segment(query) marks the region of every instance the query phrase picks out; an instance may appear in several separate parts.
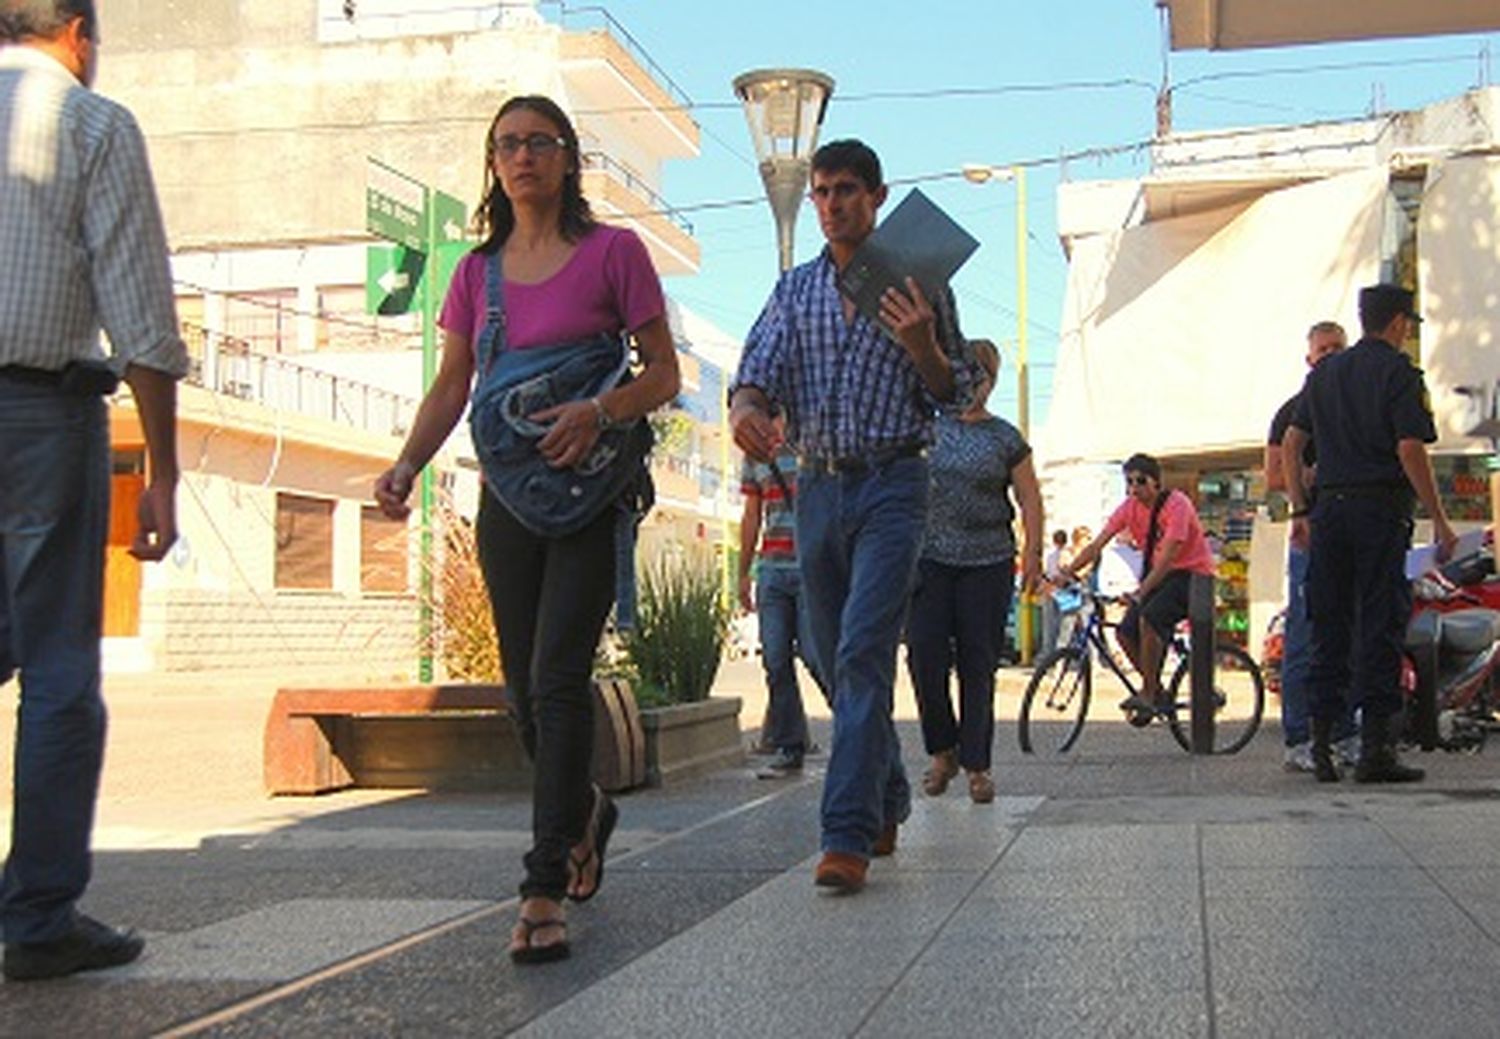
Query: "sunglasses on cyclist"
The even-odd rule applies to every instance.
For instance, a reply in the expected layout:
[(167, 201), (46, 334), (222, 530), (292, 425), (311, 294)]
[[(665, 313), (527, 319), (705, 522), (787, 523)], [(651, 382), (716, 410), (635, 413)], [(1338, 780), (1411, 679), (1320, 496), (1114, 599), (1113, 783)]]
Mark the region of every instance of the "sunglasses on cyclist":
[(1146, 486), (1149, 482), (1149, 477), (1141, 474), (1126, 474), (1126, 483), (1130, 486)]

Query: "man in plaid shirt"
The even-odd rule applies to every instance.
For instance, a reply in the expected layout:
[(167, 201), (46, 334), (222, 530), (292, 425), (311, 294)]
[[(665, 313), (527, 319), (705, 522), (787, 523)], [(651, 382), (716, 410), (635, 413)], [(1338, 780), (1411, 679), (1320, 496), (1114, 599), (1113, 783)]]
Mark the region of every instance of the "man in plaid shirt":
[(810, 194), (828, 245), (817, 258), (784, 273), (750, 333), (731, 393), (731, 422), (736, 442), (752, 460), (771, 461), (784, 440), (771, 416), (776, 407), (786, 412), (785, 440), (799, 453), (796, 537), (816, 659), (832, 690), (835, 726), (821, 808), (823, 854), (815, 874), (816, 885), (840, 892), (857, 892), (865, 882), (869, 858), (894, 851), (897, 827), (910, 811), (910, 792), (892, 719), (896, 651), (927, 512), (928, 472), (925, 453), (938, 403), (966, 399), (977, 378), (955, 318), (950, 293), (930, 302), (913, 280), (884, 294), (879, 324), (856, 312), (836, 287), (836, 276), (875, 227), (877, 209), (888, 196), (877, 155), (861, 141), (847, 140), (824, 144), (813, 157)]
[[(134, 932), (112, 929), (76, 911), (90, 874), (90, 834), (104, 748), (105, 710), (100, 691), (100, 646), (105, 546), (110, 518), (109, 394), (121, 377), (129, 385), (149, 456), (149, 481), (140, 498), (133, 556), (159, 561), (175, 541), (176, 383), (189, 364), (176, 322), (165, 236), (140, 130), (128, 110), (90, 91), (97, 53), (98, 25), (93, 0), (0, 0), (0, 271), (0, 501), (0, 682), (19, 670), (21, 684), (10, 848), (0, 888), (0, 925), (4, 934), (3, 974), (10, 980), (42, 979), (128, 963), (145, 944)], [(111, 357), (104, 358), (100, 328), (109, 334)]]

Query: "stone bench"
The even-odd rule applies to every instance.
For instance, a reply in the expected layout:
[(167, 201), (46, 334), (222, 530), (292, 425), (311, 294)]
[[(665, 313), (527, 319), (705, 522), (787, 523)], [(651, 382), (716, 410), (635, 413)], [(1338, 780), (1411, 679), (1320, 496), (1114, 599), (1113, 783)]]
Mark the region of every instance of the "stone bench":
[[(495, 683), (380, 687), (283, 688), (275, 695), (265, 728), (263, 771), (265, 789), (273, 795), (309, 795), (353, 787), (460, 790), (531, 789), (531, 769), (512, 719), (512, 710), (504, 687)], [(610, 679), (595, 682), (595, 781), (610, 791), (629, 789), (646, 781), (645, 740), (634, 699), (625, 681)]]

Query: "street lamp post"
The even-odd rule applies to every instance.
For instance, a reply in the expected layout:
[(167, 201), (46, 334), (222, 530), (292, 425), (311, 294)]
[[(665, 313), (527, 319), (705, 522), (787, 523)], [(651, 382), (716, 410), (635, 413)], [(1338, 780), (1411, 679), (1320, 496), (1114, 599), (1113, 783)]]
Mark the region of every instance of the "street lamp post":
[(811, 158), (835, 81), (825, 73), (806, 69), (764, 69), (746, 72), (734, 78), (733, 89), (742, 102), (759, 162), (759, 169), (777, 225), (780, 270), (787, 271), (793, 265), (795, 220), (807, 187)]
[[(806, 69), (763, 69), (745, 72), (733, 79), (733, 89), (742, 103), (759, 162), (759, 170), (776, 223), (779, 268), (783, 273), (794, 265), (794, 224), (807, 188), (812, 155), (835, 81), (825, 73)], [(725, 505), (722, 511), (724, 532), (723, 577), (726, 596), (732, 596), (729, 560), (730, 528), (727, 505), (730, 438), (727, 407), (722, 408), (721, 465), (726, 481), (721, 491)]]
[(984, 165), (964, 165), (963, 176), (972, 183), (983, 184), (993, 179), (1014, 181), (1016, 188), (1017, 209), (1016, 234), (1017, 349), (1016, 359), (1018, 402), (1018, 426), (1022, 434), (1029, 439), (1029, 379), (1027, 338), (1028, 330), (1027, 304), (1028, 298), (1027, 273), (1027, 208), (1025, 170), (1022, 166), (999, 167)]

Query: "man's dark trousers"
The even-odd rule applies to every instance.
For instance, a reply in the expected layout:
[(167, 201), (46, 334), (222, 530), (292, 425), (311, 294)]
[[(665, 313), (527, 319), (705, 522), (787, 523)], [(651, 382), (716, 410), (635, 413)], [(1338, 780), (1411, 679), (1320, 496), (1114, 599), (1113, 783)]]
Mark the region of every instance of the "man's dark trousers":
[(105, 545), (109, 521), (110, 459), (106, 405), (100, 397), (70, 397), (56, 388), (0, 380), (0, 591), (0, 680), (19, 670), (21, 687), (14, 767), (14, 808), (11, 845), (0, 887), (0, 921), (7, 944), (56, 940), (73, 926), (75, 903), (87, 886), (91, 867), (89, 846), (105, 738), (105, 710), (100, 691), (100, 646)]
[(1402, 708), (1399, 686), (1403, 638), (1411, 607), (1411, 590), (1403, 572), (1412, 530), (1409, 499), (1397, 489), (1321, 490), (1312, 516), (1308, 596), (1313, 623), (1313, 657), (1309, 673), (1310, 706), (1314, 717), (1335, 722), (1343, 711), (1342, 689), (1348, 688), (1351, 706), (1363, 709), (1366, 725), (1395, 716)]

